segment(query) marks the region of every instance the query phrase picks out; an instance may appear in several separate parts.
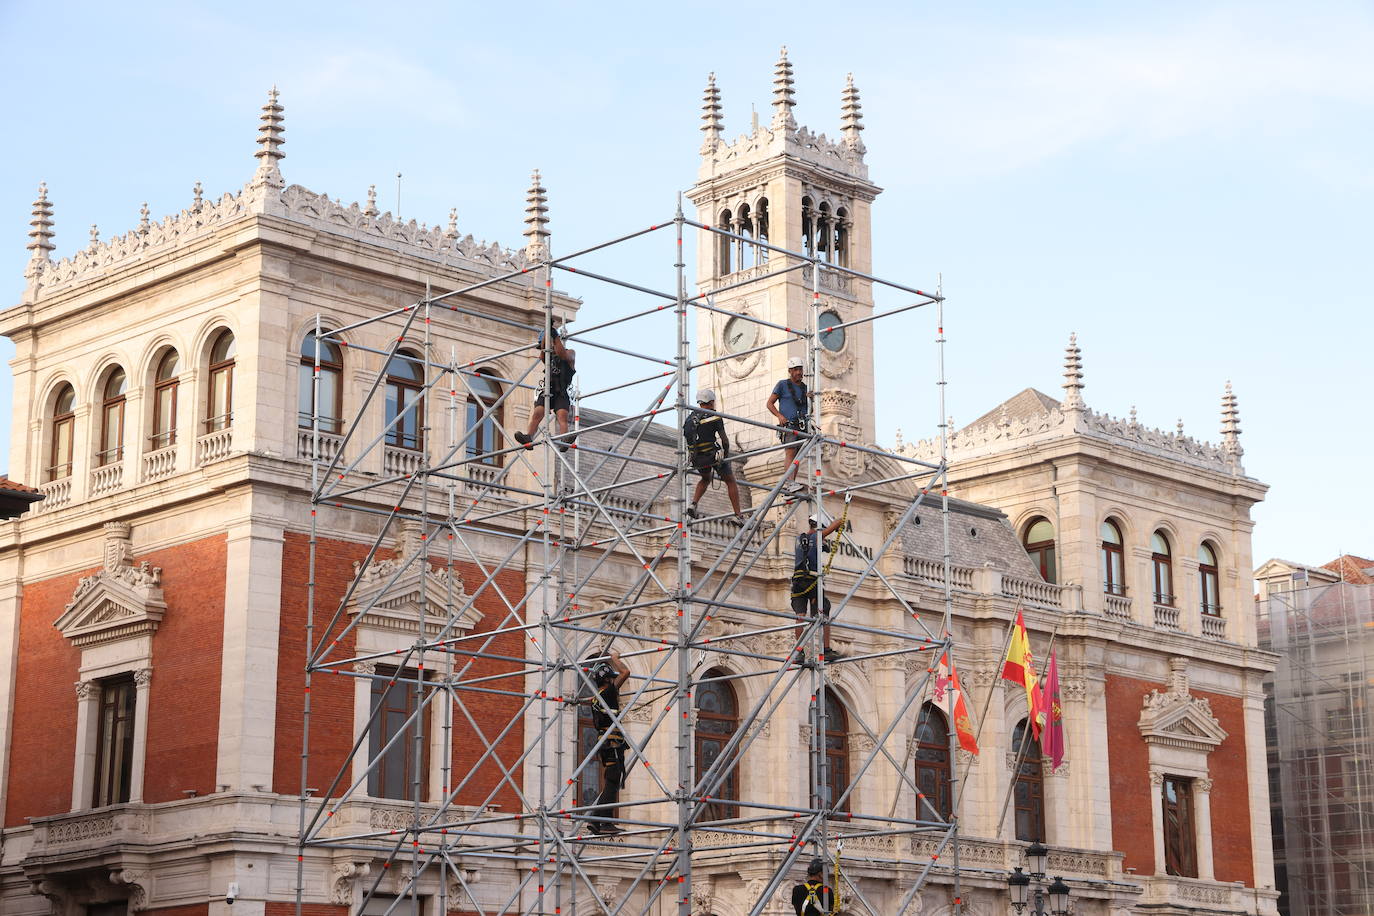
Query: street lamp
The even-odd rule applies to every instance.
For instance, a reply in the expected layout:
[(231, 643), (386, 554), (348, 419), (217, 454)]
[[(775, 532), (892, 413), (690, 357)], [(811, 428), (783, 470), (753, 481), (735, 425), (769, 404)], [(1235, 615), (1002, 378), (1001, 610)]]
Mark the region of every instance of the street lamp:
[[(1014, 911), (1020, 916), (1031, 901), (1031, 884), (1035, 883), (1033, 908), (1029, 916), (1068, 916), (1070, 889), (1061, 877), (1055, 877), (1046, 889), (1044, 882), (1048, 858), (1048, 849), (1037, 841), (1025, 850), (1030, 874), (1023, 872), (1021, 867), (1015, 867), (1008, 877), (1008, 889)], [(1049, 909), (1045, 909), (1047, 889)]]

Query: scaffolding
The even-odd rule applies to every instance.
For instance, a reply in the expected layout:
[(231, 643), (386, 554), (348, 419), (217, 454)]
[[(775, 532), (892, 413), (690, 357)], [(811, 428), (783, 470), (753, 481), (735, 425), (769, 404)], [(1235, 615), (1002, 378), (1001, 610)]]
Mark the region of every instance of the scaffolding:
[[(938, 867), (959, 902), (957, 826), (913, 780), (906, 732), (952, 639), (948, 502), (945, 490), (944, 297), (685, 218), (680, 199), (673, 218), (567, 255), (539, 257), (536, 263), (339, 327), (316, 320), (316, 341), (341, 343), (363, 326), (384, 327), (391, 346), (370, 350), (382, 363), (357, 414), (332, 441), (320, 410), (320, 345), (315, 346), (310, 553), (297, 884), (298, 914), (305, 894), (307, 862), (359, 857), (367, 912), (420, 912), (422, 892), (436, 909), (494, 914), (694, 912), (693, 880), (749, 862), (748, 914), (757, 916), (811, 855), (830, 862), (847, 912), (903, 913)], [(774, 425), (692, 405), (691, 375), (713, 361), (691, 358), (688, 315), (703, 313), (756, 323), (762, 343), (731, 357), (802, 344), (813, 395), (821, 379), (821, 333), (869, 322), (929, 316), (938, 367), (939, 462), (922, 462), (827, 434), (820, 396), (795, 457), (805, 494), (737, 476), (753, 507), (739, 526), (726, 513), (686, 514), (694, 475), (682, 429), (693, 410), (774, 434)], [(572, 429), (561, 435), (548, 412), (545, 438), (527, 449), (516, 443), (499, 407), (551, 369), (556, 279), (613, 286), (636, 303), (616, 319), (561, 329), (568, 346), (623, 355), (646, 367), (643, 374), (572, 395)], [(848, 514), (852, 499), (886, 508), (885, 539), (853, 571), (820, 570), (819, 594), (835, 597), (831, 614), (798, 618), (748, 597), (760, 577), (790, 574), (789, 526)], [(884, 564), (920, 506), (941, 508), (944, 612), (919, 614)], [(786, 713), (801, 722), (810, 793), (785, 803), (742, 790), (740, 764), (768, 738), (770, 722)], [(348, 754), (327, 786), (310, 785), (313, 730), (328, 711), (312, 691), (331, 677), (364, 682), (372, 701)], [(842, 711), (862, 750), (842, 759), (829, 752), (839, 670), (870, 658), (903, 673), (874, 716)], [(340, 601), (322, 599), (323, 511), (364, 513), (378, 529)], [(797, 329), (717, 305), (717, 294), (801, 270), (810, 287), (809, 318)], [(752, 248), (762, 269), (689, 296), (683, 242), (690, 229)], [(585, 268), (586, 257), (669, 236), (674, 288), (666, 291)], [(358, 653), (349, 634), (404, 587), (417, 596), (412, 639), (386, 651)], [(435, 338), (442, 315), (506, 323), (527, 343), (461, 361)], [(543, 328), (471, 308), (470, 293), (534, 274), (543, 288)], [(579, 729), (573, 712), (598, 704), (591, 667), (614, 648), (633, 669), (607, 731)], [(890, 291), (901, 303), (821, 328), (825, 274)], [(404, 760), (405, 814), (381, 825), (341, 817), (356, 798), (372, 801), (382, 765)], [(734, 731), (713, 736), (710, 754), (699, 758), (698, 694), (748, 682)], [(636, 788), (609, 811), (594, 804), (601, 747), (618, 731)], [(395, 402), (387, 428), (369, 437), (362, 417), (386, 392), (387, 367), (399, 363), (420, 374), (413, 406)], [(357, 467), (418, 416), (422, 443), (410, 467), (386, 459), (381, 476), (360, 477)], [(467, 424), (458, 417), (498, 359), (540, 353), (524, 372), (498, 377), (502, 393)], [(635, 352), (609, 342), (607, 331), (670, 317), (660, 352)], [(826, 467), (845, 450), (863, 451), (882, 472), (858, 481), (836, 478)], [(924, 837), (930, 854), (877, 868), (870, 850), (914, 836)], [(868, 812), (850, 803), (861, 779), (879, 775), (893, 792), (892, 805)], [(645, 391), (639, 413), (610, 415), (595, 408), (610, 392)], [(861, 640), (871, 651), (835, 660), (828, 630)], [(950, 800), (961, 795), (953, 708), (949, 708)], [(754, 446), (731, 460), (771, 462), (788, 446)], [(614, 600), (596, 608), (583, 596), (616, 581)], [(498, 896), (481, 870), (510, 875)], [(478, 601), (501, 610), (474, 627)], [(898, 792), (916, 798), (915, 811), (898, 811)], [(832, 538), (836, 552), (850, 542), (843, 524)], [(424, 761), (440, 748), (437, 779)], [(880, 870), (886, 897), (870, 899)]]
[(1340, 582), (1271, 592), (1259, 605), (1259, 643), (1279, 655), (1276, 671), (1266, 680), (1266, 724), (1276, 857), (1281, 889), (1286, 877), (1287, 893), (1280, 906), (1290, 916), (1313, 914), (1349, 916), (1374, 912), (1374, 680), (1374, 587)]

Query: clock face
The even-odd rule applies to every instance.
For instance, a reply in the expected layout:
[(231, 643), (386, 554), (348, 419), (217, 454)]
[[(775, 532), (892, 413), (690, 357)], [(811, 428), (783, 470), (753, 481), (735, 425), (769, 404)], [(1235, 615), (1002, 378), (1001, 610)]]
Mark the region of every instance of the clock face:
[(821, 330), (820, 341), (823, 347), (832, 352), (837, 352), (844, 347), (846, 336), (846, 328), (834, 328), (833, 326), (842, 323), (842, 318), (838, 313), (832, 310), (827, 310), (820, 315), (819, 322)]
[(756, 345), (758, 334), (758, 326), (753, 322), (741, 317), (733, 317), (725, 325), (723, 339), (725, 350), (729, 353), (739, 353)]

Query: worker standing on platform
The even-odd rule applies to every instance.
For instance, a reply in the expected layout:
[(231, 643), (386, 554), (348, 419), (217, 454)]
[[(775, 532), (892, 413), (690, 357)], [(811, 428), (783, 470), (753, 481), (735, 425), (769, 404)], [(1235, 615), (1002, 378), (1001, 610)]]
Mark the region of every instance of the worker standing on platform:
[[(847, 524), (843, 516), (818, 531), (818, 518), (813, 515), (808, 520), (808, 531), (798, 535), (794, 553), (794, 569), (791, 580), (791, 607), (797, 622), (795, 633), (800, 641), (805, 617), (814, 617), (819, 613), (823, 618), (824, 653), (826, 661), (836, 661), (842, 656), (830, 647), (830, 629), (828, 620), (832, 602), (821, 593), (819, 555), (822, 550), (829, 551), (833, 548), (823, 540)], [(797, 648), (798, 657), (804, 659), (804, 650)]]
[[(533, 438), (548, 409), (555, 413), (558, 435), (565, 435), (569, 428), (570, 399), (568, 393), (575, 370), (575, 351), (565, 347), (558, 330), (554, 328), (551, 335), (552, 352), (549, 356), (546, 377), (536, 395), (534, 407), (531, 414), (527, 432), (515, 432), (514, 438), (527, 449), (533, 448)], [(541, 359), (548, 345), (541, 331), (538, 343)], [(572, 443), (567, 439), (556, 442), (560, 451), (566, 452)]]
[(802, 883), (794, 885), (792, 892), (792, 903), (797, 916), (828, 916), (833, 912), (834, 896), (832, 889), (824, 884), (823, 876), (824, 864), (820, 857), (811, 861), (808, 867), (806, 880)]
[(807, 489), (803, 484), (794, 482), (797, 472), (795, 461), (802, 439), (809, 431), (810, 411), (810, 395), (803, 379), (804, 360), (800, 357), (790, 357), (788, 363), (788, 377), (777, 382), (766, 403), (766, 407), (778, 421), (780, 442), (787, 446), (785, 453), (788, 466), (783, 478), (784, 482), (794, 481), (787, 490), (788, 495), (799, 496), (805, 495)]
[(598, 755), (602, 768), (602, 787), (593, 812), (598, 819), (590, 825), (591, 832), (601, 835), (619, 833), (619, 828), (610, 821), (616, 817), (619, 794), (626, 776), (625, 754), (626, 740), (610, 712), (620, 710), (619, 689), (629, 677), (630, 671), (615, 649), (608, 653), (609, 661), (602, 661), (592, 666), (590, 675), (597, 692), (591, 701), (593, 705), (592, 716), (593, 725), (597, 730), (600, 743)]
[[(729, 458), (729, 441), (724, 429), (723, 418), (696, 410), (689, 416), (683, 429), (691, 465), (700, 475), (687, 515), (693, 519), (699, 516), (698, 506), (715, 474), (723, 481), (736, 519), (741, 525), (745, 521), (740, 504), (739, 490)], [(702, 408), (715, 411), (715, 392), (708, 388), (699, 392), (697, 402)]]

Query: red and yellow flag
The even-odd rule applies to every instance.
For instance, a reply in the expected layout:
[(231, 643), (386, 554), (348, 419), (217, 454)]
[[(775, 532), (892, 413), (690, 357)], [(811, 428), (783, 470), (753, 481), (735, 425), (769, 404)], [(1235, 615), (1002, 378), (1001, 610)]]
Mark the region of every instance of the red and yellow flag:
[(952, 708), (954, 725), (960, 745), (965, 751), (977, 755), (979, 750), (962, 688), (948, 652), (942, 655), (937, 666), (934, 695), (936, 702), (940, 704), (946, 703), (946, 691), (950, 692), (948, 708)]
[(1042, 750), (1050, 759), (1053, 767), (1057, 768), (1062, 764), (1065, 754), (1065, 740), (1063, 730), (1063, 717), (1059, 691), (1057, 664), (1055, 655), (1051, 653), (1047, 669), (1045, 690), (1043, 696), (1043, 703), (1046, 719), (1040, 739)]
[(1018, 605), (1013, 632), (1008, 648), (1001, 674), (1002, 678), (1021, 685), (1025, 688), (1028, 710), (1028, 717), (1031, 723), (1034, 736), (1039, 738), (1040, 726), (1039, 715), (1042, 711), (1042, 701), (1038, 678), (1023, 617), (1022, 611)]

